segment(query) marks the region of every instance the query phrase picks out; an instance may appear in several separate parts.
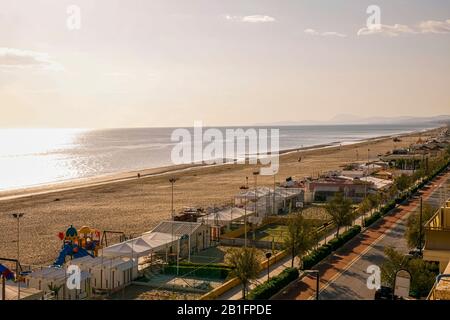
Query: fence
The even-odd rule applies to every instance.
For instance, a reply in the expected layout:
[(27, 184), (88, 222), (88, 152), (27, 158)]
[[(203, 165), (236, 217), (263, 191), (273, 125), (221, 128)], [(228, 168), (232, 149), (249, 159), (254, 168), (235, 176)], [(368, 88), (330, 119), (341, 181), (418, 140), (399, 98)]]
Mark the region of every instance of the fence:
[[(247, 239), (247, 246), (254, 247), (261, 249), (272, 249), (281, 250), (282, 248), (282, 244), (277, 242), (259, 240)], [(245, 244), (245, 239), (241, 238), (235, 238), (221, 237), (220, 240), (220, 245), (226, 246), (230, 246), (243, 247)]]

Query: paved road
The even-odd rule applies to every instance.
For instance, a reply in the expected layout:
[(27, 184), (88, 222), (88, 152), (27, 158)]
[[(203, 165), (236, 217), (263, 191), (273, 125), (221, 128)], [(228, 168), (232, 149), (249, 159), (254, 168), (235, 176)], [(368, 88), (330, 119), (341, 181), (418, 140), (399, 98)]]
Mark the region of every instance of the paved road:
[[(395, 209), (374, 226), (366, 230), (360, 235), (316, 267), (321, 273), (320, 294), (320, 299), (373, 299), (374, 291), (368, 289), (366, 283), (369, 276), (366, 272), (368, 265), (381, 265), (384, 259), (383, 249), (387, 246), (391, 246), (406, 253), (407, 247), (403, 236), (405, 231), (405, 223), (409, 215), (418, 208), (419, 198), (417, 197), (410, 202)], [(302, 300), (314, 298), (316, 281), (314, 277), (308, 276), (300, 280), (284, 292), (276, 296), (277, 299), (293, 299)], [(444, 198), (444, 194), (449, 194), (450, 173), (437, 179), (421, 192), (424, 202), (428, 202), (434, 206), (438, 206)]]
[[(330, 299), (353, 299), (373, 299), (375, 292), (367, 288), (366, 282), (369, 275), (366, 271), (370, 265), (374, 265), (381, 266), (384, 260), (384, 248), (390, 246), (401, 252), (407, 253), (409, 251), (406, 240), (404, 236), (406, 229), (406, 223), (409, 213), (400, 219), (394, 227), (387, 231), (386, 236), (373, 246), (367, 252), (339, 277), (327, 287), (321, 291), (321, 299), (327, 300)], [(450, 194), (450, 178), (448, 178), (439, 185), (433, 184), (438, 188), (434, 190), (424, 202), (429, 204), (437, 208), (444, 200), (445, 194)], [(412, 211), (418, 211), (418, 208)]]

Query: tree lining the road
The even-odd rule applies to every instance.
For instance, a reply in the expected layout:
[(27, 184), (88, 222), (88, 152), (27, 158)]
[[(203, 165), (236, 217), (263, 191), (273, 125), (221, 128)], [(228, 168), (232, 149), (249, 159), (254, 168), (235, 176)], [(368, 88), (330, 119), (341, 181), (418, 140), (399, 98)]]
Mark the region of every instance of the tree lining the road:
[(394, 287), (395, 278), (397, 271), (404, 269), (410, 272), (411, 277), (410, 296), (417, 298), (426, 297), (434, 285), (436, 276), (439, 274), (439, 267), (437, 263), (424, 261), (420, 258), (411, 258), (397, 251), (393, 247), (388, 247), (384, 249), (385, 256), (385, 260), (381, 267), (381, 278), (383, 285), (392, 288)]
[(405, 236), (407, 243), (410, 248), (422, 248), (424, 244), (424, 238), (425, 240), (423, 228), (425, 224), (433, 215), (436, 211), (438, 209), (434, 207), (427, 203), (424, 203), (422, 210), (422, 231), (421, 240), (419, 244), (420, 222), (420, 212), (416, 211), (411, 214), (407, 221), (407, 226)]
[(288, 231), (286, 236), (284, 240), (284, 246), (291, 256), (291, 267), (294, 267), (294, 260), (297, 255), (301, 260), (303, 256), (307, 251), (311, 249), (317, 239), (316, 229), (310, 220), (306, 219), (300, 214), (293, 214), (288, 219)]
[(232, 269), (230, 273), (235, 277), (239, 279), (242, 284), (243, 299), (245, 299), (248, 291), (248, 286), (251, 281), (257, 279), (260, 271), (260, 258), (255, 248), (244, 247), (242, 248), (233, 248), (229, 249), (227, 253), (226, 258), (227, 263)]
[(327, 203), (325, 207), (327, 211), (330, 216), (332, 221), (336, 227), (336, 237), (340, 236), (339, 235), (339, 229), (344, 226), (351, 226), (356, 215), (355, 211), (353, 210), (352, 203), (351, 199), (344, 197), (343, 193), (339, 192), (334, 196), (332, 200)]

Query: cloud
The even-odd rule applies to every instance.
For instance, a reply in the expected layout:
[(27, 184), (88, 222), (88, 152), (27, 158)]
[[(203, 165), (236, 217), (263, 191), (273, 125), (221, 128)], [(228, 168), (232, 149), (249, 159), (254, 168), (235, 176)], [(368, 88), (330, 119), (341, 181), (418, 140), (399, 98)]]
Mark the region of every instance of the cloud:
[(406, 25), (397, 24), (393, 25), (374, 25), (370, 27), (364, 27), (358, 30), (357, 35), (359, 36), (370, 35), (374, 35), (379, 34), (391, 37), (395, 37), (404, 34), (448, 34), (450, 33), (450, 19), (443, 21), (438, 21), (432, 20), (424, 21), (413, 27)]
[(259, 15), (239, 16), (233, 16), (227, 15), (226, 14), (225, 19), (232, 21), (237, 21), (249, 23), (260, 23), (275, 22), (276, 20), (275, 18), (270, 16), (264, 15)]
[(333, 32), (319, 32), (313, 29), (312, 29), (308, 28), (310, 29), (305, 29), (304, 32), (305, 33), (309, 35), (316, 36), (321, 36), (330, 37), (328, 36), (335, 37), (339, 37), (343, 38), (348, 36), (347, 35), (340, 33), (332, 31)]
[(365, 27), (360, 29), (357, 33), (358, 36), (369, 35), (381, 34), (384, 35), (391, 37), (395, 37), (401, 34), (412, 34), (416, 33), (416, 31), (406, 25), (397, 24), (393, 25), (386, 25), (381, 24), (377, 25), (374, 25), (370, 27)]
[(419, 28), (422, 33), (430, 33), (443, 34), (450, 33), (450, 19), (445, 20), (447, 21), (439, 21), (431, 20), (422, 22), (419, 24)]
[(61, 71), (64, 69), (62, 65), (52, 60), (47, 53), (37, 52), (36, 51), (24, 50), (13, 48), (0, 47), (0, 68), (36, 68), (48, 70)]

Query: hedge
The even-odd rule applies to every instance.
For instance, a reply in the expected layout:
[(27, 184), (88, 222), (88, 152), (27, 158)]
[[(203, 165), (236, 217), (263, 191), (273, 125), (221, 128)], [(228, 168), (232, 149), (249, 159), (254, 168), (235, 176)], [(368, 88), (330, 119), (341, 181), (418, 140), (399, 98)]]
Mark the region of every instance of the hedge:
[(303, 270), (309, 269), (318, 263), (334, 251), (341, 247), (347, 242), (360, 233), (361, 229), (360, 225), (356, 225), (351, 228), (338, 237), (331, 240), (327, 243), (314, 250), (304, 257), (303, 258)]
[(211, 266), (183, 265), (179, 265), (178, 268), (175, 264), (164, 267), (163, 274), (169, 274), (176, 275), (178, 270), (178, 274), (183, 276), (188, 275), (197, 277), (219, 279), (226, 279), (229, 274), (231, 269), (228, 267)]
[[(181, 261), (177, 264), (180, 266), (184, 266), (200, 268), (221, 268), (230, 269), (231, 271), (232, 267), (231, 266), (221, 263), (215, 263), (209, 264), (197, 263), (185, 261)], [(177, 262), (173, 262), (169, 265), (174, 266), (178, 265), (175, 263)]]
[(252, 290), (249, 294), (248, 299), (253, 300), (265, 300), (270, 298), (277, 293), (283, 288), (293, 281), (298, 278), (299, 272), (297, 268), (287, 268), (278, 275), (273, 277), (269, 280), (259, 285)]
[(371, 216), (364, 219), (364, 226), (369, 226), (375, 222), (382, 217), (382, 213), (380, 212), (375, 212), (375, 213), (371, 215)]

